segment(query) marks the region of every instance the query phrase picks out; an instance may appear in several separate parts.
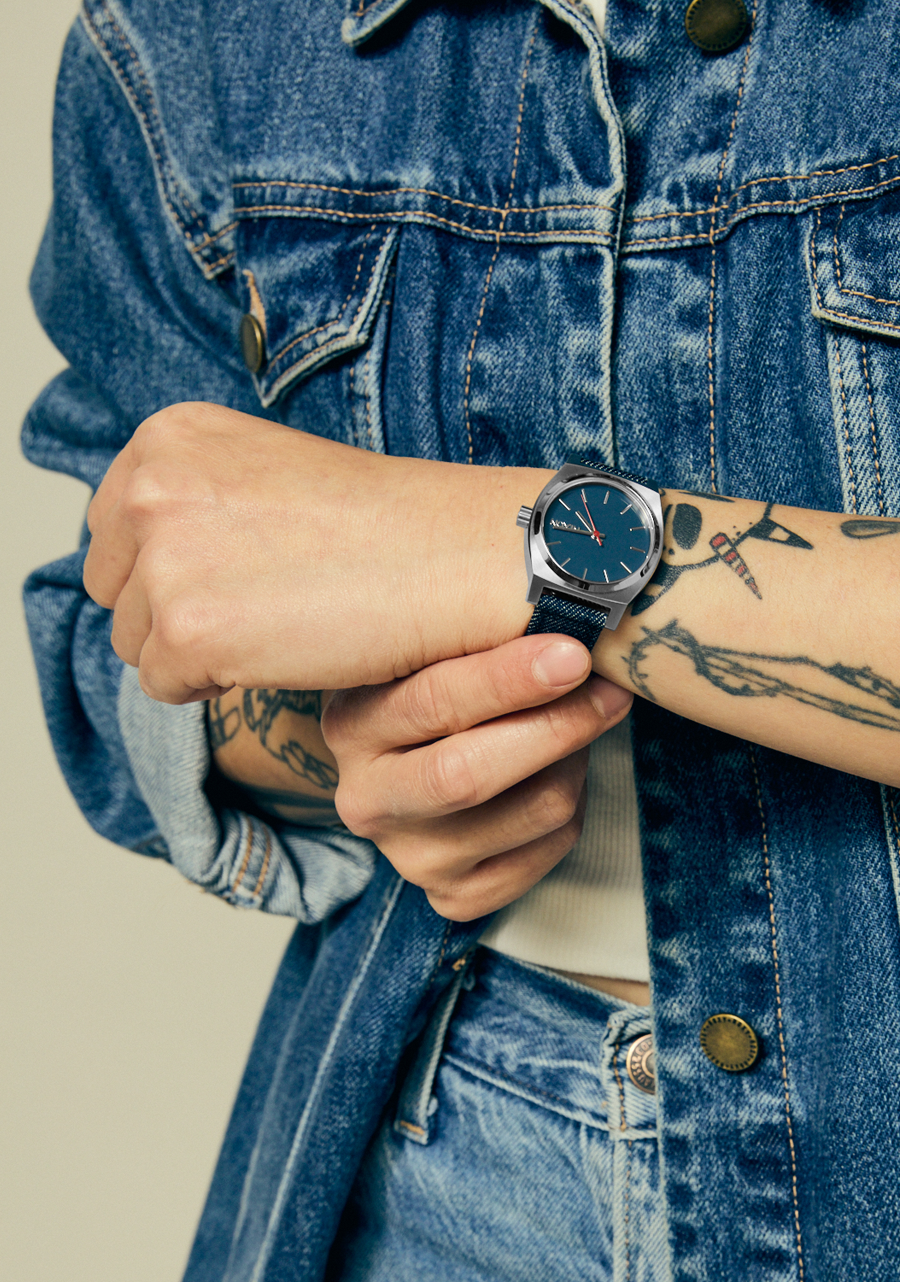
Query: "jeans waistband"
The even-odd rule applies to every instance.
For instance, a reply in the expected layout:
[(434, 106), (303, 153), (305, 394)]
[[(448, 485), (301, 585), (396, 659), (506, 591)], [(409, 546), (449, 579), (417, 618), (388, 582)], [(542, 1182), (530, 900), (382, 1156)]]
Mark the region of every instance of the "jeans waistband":
[(626, 1061), (630, 1047), (650, 1032), (650, 1011), (566, 979), (540, 967), (515, 960), (481, 946), (473, 958), (443, 1040), (443, 1053), (450, 1063), (494, 1085), (569, 1118), (629, 1138), (656, 1133), (655, 1095), (637, 1087), (628, 1075)]

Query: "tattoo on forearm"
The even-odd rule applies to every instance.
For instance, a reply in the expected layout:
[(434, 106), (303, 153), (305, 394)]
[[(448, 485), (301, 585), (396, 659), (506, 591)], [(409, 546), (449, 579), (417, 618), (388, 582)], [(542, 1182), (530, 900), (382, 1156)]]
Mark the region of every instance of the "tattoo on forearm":
[(841, 524), (841, 531), (846, 537), (858, 540), (864, 540), (893, 535), (900, 533), (900, 520), (868, 518), (850, 518)]
[[(841, 664), (823, 665), (806, 656), (782, 656), (738, 651), (722, 647), (704, 645), (690, 632), (673, 620), (656, 632), (643, 626), (644, 637), (633, 644), (626, 661), (630, 680), (643, 697), (656, 702), (650, 687), (653, 652), (660, 648), (685, 657), (691, 662), (697, 675), (729, 695), (754, 698), (782, 696), (860, 724), (900, 732), (900, 687), (866, 667), (856, 668)], [(855, 693), (848, 698), (849, 689)]]
[[(737, 549), (748, 540), (757, 540), (810, 551), (813, 545), (803, 537), (774, 519), (771, 514), (775, 504), (766, 503), (762, 516), (743, 532), (733, 525), (731, 533), (717, 529), (705, 544), (712, 550), (712, 555), (697, 555), (694, 550), (700, 538), (704, 519), (702, 511), (691, 503), (668, 504), (664, 510), (664, 543), (663, 558), (651, 582), (631, 605), (632, 616), (640, 615), (670, 590), (683, 574), (703, 569), (721, 563), (734, 572), (758, 599), (762, 600), (762, 593), (743, 553)], [(731, 503), (733, 500), (711, 495), (696, 496)]]
[(277, 721), (282, 712), (321, 719), (322, 709), (321, 692), (269, 689), (244, 690), (240, 708), (236, 706), (223, 713), (221, 699), (211, 700), (208, 713), (209, 737), (213, 752), (235, 737), (242, 722), (250, 732), (257, 735), (261, 744), (271, 756), (282, 762), (296, 775), (324, 792), (332, 792), (338, 784), (338, 772), (329, 764), (307, 750), (296, 738), (277, 733)]

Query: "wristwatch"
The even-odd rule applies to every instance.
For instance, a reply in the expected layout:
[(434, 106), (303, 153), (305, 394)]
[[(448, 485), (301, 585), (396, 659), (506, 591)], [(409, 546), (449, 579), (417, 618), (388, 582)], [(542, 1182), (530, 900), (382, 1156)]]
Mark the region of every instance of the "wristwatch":
[(604, 628), (616, 629), (626, 608), (652, 577), (662, 555), (663, 511), (658, 488), (647, 478), (606, 466), (601, 462), (574, 453), (542, 490), (533, 507), (522, 506), (516, 523), (525, 529), (525, 556), (528, 579), (527, 600), (536, 606), (525, 634), (560, 632), (571, 635), (592, 649)]

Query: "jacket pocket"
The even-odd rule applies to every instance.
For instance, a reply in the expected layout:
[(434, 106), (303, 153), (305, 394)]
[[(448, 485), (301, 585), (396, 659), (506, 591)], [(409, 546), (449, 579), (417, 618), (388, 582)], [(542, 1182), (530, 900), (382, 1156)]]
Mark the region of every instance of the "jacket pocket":
[(813, 298), (813, 314), (819, 319), (868, 333), (900, 338), (900, 196), (892, 193), (888, 198), (849, 207), (845, 205), (817, 209), (809, 247), (809, 261)]
[(400, 227), (382, 223), (349, 226), (339, 222), (270, 216), (242, 221), (238, 236), (238, 266), (246, 309), (258, 322), (264, 342), (263, 361), (253, 378), (261, 404), (269, 408), (285, 390), (328, 362), (367, 344), (372, 332), (396, 250)]
[(900, 516), (900, 194), (892, 193), (875, 200), (818, 209), (813, 214), (807, 252), (813, 316), (821, 322), (826, 351), (836, 443), (845, 508), (849, 511), (884, 516)]

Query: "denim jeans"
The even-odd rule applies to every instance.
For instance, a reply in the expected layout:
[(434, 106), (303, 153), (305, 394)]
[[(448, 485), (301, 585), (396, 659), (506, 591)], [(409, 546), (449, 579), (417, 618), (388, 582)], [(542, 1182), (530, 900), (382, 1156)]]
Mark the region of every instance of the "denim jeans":
[(649, 1010), (597, 992), (549, 972), (481, 947), (470, 966), (438, 1060), (425, 1080), (414, 1082), (414, 1096), (424, 1088), (430, 1125), (425, 1129), (408, 1120), (403, 1109), (409, 1093), (405, 1086), (370, 1144), (337, 1238), (330, 1276), (336, 1282), (656, 1282), (670, 1278), (660, 1180), (654, 1095), (636, 1087), (625, 1070), (628, 1048), (650, 1029)]

